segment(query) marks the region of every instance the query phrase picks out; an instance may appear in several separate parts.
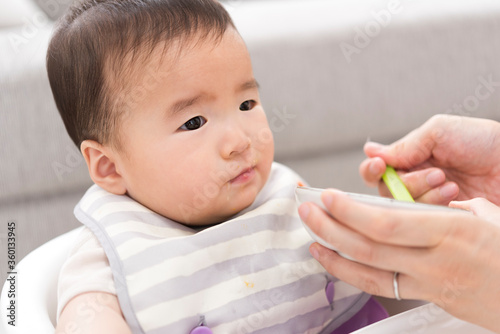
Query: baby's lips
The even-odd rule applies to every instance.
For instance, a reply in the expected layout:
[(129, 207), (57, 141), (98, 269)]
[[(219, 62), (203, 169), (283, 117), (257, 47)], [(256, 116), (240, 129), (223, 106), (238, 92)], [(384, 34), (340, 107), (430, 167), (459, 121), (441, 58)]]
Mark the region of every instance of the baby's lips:
[(248, 179), (252, 177), (255, 173), (254, 167), (250, 167), (246, 169), (245, 169), (239, 174), (237, 176), (230, 180), (230, 183), (244, 182)]

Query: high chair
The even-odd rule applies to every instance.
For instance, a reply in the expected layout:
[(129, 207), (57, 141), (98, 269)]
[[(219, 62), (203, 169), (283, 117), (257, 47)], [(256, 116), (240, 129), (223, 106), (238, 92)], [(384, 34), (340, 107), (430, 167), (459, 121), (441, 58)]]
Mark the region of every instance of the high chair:
[(55, 333), (57, 302), (57, 284), (59, 271), (76, 236), (81, 228), (78, 228), (59, 236), (44, 244), (27, 255), (19, 262), (14, 271), (16, 280), (15, 287), (15, 327), (8, 325), (9, 318), (7, 316), (11, 313), (7, 310), (12, 299), (7, 296), (10, 289), (10, 282), (6, 281), (3, 286), (0, 305), (1, 322), (0, 327), (0, 333), (12, 334), (16, 333), (29, 334), (27, 333), (50, 334)]

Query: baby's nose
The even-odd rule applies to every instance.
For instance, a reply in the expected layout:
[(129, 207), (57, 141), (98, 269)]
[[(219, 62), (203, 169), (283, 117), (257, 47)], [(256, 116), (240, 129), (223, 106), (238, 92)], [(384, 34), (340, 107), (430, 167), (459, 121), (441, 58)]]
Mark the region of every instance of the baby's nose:
[(251, 145), (251, 138), (247, 135), (243, 129), (231, 129), (226, 132), (222, 138), (221, 147), (221, 155), (225, 158), (230, 158), (236, 155), (244, 153)]

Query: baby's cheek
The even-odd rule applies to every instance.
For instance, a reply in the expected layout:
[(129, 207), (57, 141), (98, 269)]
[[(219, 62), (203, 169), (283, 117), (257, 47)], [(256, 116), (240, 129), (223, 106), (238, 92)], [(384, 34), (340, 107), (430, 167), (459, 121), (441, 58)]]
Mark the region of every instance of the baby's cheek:
[[(272, 125), (269, 123), (264, 111), (260, 110), (255, 112), (252, 116), (251, 124), (253, 124), (252, 128), (254, 145), (259, 147), (266, 146), (274, 146), (274, 141), (272, 131), (271, 132)], [(272, 119), (273, 121), (277, 121), (273, 118)], [(275, 129), (278, 130), (278, 128)]]
[(259, 127), (255, 134), (254, 144), (258, 147), (262, 149), (266, 147), (273, 147), (274, 145), (274, 140), (272, 132), (270, 128), (266, 125), (267, 126), (263, 126)]

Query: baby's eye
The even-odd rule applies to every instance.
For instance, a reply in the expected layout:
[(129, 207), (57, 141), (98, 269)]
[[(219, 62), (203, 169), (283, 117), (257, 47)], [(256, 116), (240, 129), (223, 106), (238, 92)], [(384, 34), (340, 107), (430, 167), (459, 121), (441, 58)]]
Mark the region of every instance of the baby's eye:
[(242, 111), (246, 111), (250, 110), (254, 108), (256, 104), (256, 101), (252, 100), (247, 100), (240, 105), (239, 109)]
[(205, 118), (201, 116), (196, 116), (189, 120), (180, 127), (181, 130), (195, 130), (200, 128), (201, 127), (207, 122)]

